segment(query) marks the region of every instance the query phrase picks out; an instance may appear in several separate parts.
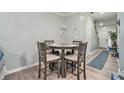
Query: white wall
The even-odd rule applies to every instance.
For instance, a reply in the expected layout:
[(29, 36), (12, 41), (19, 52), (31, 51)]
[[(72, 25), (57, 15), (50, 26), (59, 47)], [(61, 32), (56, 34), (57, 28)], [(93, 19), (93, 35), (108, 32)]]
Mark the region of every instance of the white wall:
[(99, 27), (101, 26), (97, 27), (97, 30), (98, 32), (103, 31), (110, 32), (108, 31), (116, 32), (116, 26), (112, 25), (114, 26), (103, 26)]
[(55, 14), (51, 13), (45, 13), (41, 12), (43, 13), (0, 13), (0, 47), (3, 48), (5, 55), (5, 59), (6, 65), (8, 70), (16, 68), (30, 64), (37, 62), (38, 62), (37, 50), (37, 46), (36, 41), (43, 41), (47, 39), (52, 39), (56, 41), (57, 42), (61, 41), (59, 35), (60, 33), (61, 35), (61, 27), (64, 23), (64, 18)]
[(120, 23), (120, 39), (119, 37), (120, 41), (120, 47), (119, 52), (120, 50), (119, 55), (119, 64), (120, 70), (124, 70), (124, 13), (120, 12), (122, 13), (119, 13)]
[(87, 51), (88, 49), (87, 54), (88, 54), (92, 52), (98, 48), (98, 41), (94, 26), (94, 22), (93, 18), (90, 17), (90, 16), (85, 13), (79, 13), (72, 15), (65, 18), (65, 22), (67, 27), (66, 36), (66, 40), (64, 40), (70, 43), (72, 43), (73, 40), (79, 40), (84, 41), (82, 42), (88, 41), (88, 46)]
[(85, 27), (86, 23), (85, 25), (86, 21), (85, 23), (85, 18), (80, 20), (80, 13), (78, 13), (73, 15), (72, 15), (65, 18), (65, 23), (67, 27), (66, 34), (66, 41), (70, 43), (72, 43), (73, 40), (79, 40), (86, 41), (86, 25)]
[[(43, 41), (47, 39), (52, 39), (56, 41), (54, 42), (61, 42), (63, 41), (68, 43), (72, 43), (73, 40), (82, 40), (83, 42), (88, 41), (88, 50), (87, 54), (88, 54), (92, 52), (98, 48), (96, 34), (93, 22), (95, 21), (90, 17), (90, 16), (85, 13), (77, 13), (73, 15), (69, 16), (65, 18), (61, 16), (57, 15), (53, 13), (30, 13), (26, 13), (20, 12), (22, 13), (0, 13), (0, 47), (3, 48), (5, 55), (5, 60), (8, 71), (9, 70), (23, 66), (31, 64), (38, 62), (38, 58), (37, 47), (36, 41)], [(65, 32), (65, 36), (62, 38), (61, 36), (62, 32), (61, 28), (64, 23), (67, 27), (67, 29)]]
[(86, 29), (87, 34), (88, 48), (87, 54), (89, 54), (93, 52), (94, 50), (98, 49), (98, 40), (97, 35), (95, 29), (94, 23), (94, 19), (92, 17), (88, 16), (87, 15)]

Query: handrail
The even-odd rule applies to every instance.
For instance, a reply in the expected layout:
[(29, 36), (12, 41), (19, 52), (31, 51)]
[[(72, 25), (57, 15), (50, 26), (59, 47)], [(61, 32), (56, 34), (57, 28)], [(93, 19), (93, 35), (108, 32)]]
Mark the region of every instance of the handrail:
[(97, 23), (95, 21), (94, 23), (95, 31), (97, 36), (98, 42), (98, 47), (99, 45), (99, 38), (97, 28), (95, 24)]

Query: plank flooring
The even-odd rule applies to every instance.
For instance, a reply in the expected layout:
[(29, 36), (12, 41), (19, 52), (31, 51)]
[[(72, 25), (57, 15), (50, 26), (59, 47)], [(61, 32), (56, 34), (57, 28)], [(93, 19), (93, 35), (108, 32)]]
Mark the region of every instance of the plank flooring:
[[(89, 66), (86, 66), (86, 72), (87, 80), (111, 80), (111, 75), (113, 72), (117, 72), (118, 68), (118, 66), (117, 59), (115, 57), (111, 57), (110, 53), (106, 63), (105, 64), (103, 69), (101, 70), (99, 70)], [(38, 79), (38, 66), (34, 66), (34, 67), (29, 68), (21, 71), (10, 74), (6, 76), (5, 75), (5, 80), (43, 80), (43, 73), (41, 73), (41, 77), (42, 78)], [(77, 79), (76, 76), (72, 75), (71, 73), (67, 73), (67, 74), (66, 78), (57, 78), (57, 74), (55, 73), (52, 74), (47, 77), (47, 80), (75, 80)], [(102, 49), (99, 49), (97, 52), (92, 55), (88, 56), (86, 60), (86, 64), (87, 64), (93, 60), (97, 55), (102, 52)], [(83, 75), (81, 75), (81, 80), (83, 80)]]

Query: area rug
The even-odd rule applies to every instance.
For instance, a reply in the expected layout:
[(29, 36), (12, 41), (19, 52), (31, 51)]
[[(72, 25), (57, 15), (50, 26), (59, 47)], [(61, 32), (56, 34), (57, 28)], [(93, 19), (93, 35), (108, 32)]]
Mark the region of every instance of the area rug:
[(87, 65), (90, 66), (100, 70), (102, 70), (107, 60), (109, 55), (109, 51), (104, 51), (106, 50), (103, 51), (94, 59)]

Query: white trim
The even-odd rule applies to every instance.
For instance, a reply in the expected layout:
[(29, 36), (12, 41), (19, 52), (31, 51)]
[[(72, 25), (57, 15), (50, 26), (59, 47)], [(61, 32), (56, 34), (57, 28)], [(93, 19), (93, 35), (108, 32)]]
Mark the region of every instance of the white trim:
[(120, 68), (119, 59), (117, 59), (118, 65), (118, 72), (120, 75)]
[(6, 69), (5, 65), (4, 65), (0, 73), (0, 80), (3, 80), (5, 75)]
[(71, 16), (71, 15), (79, 13), (77, 12), (71, 12), (73, 13), (66, 14), (65, 17)]
[(66, 17), (65, 16), (63, 13), (59, 12), (53, 12), (56, 14), (60, 16)]
[(31, 64), (17, 68), (10, 70), (9, 70), (4, 74), (6, 75), (16, 72), (29, 68), (34, 66), (38, 65), (38, 62), (37, 62), (33, 64)]
[(79, 12), (73, 12), (66, 14), (61, 13), (63, 12), (53, 12), (56, 14), (60, 16), (67, 17), (77, 13)]

